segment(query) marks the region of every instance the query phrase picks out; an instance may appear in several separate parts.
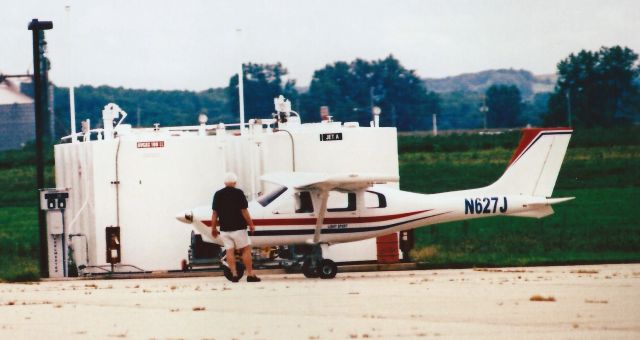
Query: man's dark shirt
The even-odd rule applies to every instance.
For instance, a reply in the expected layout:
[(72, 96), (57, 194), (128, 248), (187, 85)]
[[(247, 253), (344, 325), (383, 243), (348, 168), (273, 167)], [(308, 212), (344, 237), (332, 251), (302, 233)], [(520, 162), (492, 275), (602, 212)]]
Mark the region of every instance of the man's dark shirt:
[(213, 198), (212, 209), (217, 212), (220, 226), (220, 230), (226, 232), (246, 229), (247, 224), (240, 210), (248, 208), (248, 203), (244, 195), (243, 191), (234, 187), (226, 186), (226, 187), (216, 192)]

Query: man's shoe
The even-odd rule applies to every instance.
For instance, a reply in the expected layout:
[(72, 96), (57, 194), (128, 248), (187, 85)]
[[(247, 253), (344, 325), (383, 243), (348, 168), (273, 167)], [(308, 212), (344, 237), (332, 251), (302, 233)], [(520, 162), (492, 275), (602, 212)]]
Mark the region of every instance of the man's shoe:
[(239, 278), (240, 279), (238, 276), (232, 276), (231, 281), (232, 282), (239, 282)]
[(256, 276), (257, 275), (253, 275), (251, 276), (247, 276), (247, 282), (261, 282), (261, 279)]

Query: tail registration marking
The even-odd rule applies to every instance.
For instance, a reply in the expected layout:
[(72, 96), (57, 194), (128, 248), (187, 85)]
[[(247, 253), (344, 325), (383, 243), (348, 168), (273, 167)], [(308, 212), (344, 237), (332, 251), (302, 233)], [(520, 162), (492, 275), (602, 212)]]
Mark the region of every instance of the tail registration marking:
[(507, 197), (502, 196), (502, 206), (498, 206), (499, 197), (493, 197), (475, 198), (465, 199), (465, 214), (493, 214), (497, 212), (504, 213), (507, 211), (508, 207)]

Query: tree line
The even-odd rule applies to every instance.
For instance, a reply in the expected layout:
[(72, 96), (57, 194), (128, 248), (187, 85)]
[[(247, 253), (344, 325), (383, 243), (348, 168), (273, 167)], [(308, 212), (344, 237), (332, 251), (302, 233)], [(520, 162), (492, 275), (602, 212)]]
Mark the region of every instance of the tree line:
[[(407, 69), (392, 54), (383, 59), (370, 61), (359, 59), (349, 62), (337, 61), (315, 71), (308, 88), (304, 91), (297, 87), (294, 79), (289, 78), (287, 69), (281, 64), (244, 64), (245, 117), (266, 117), (273, 112), (273, 99), (281, 94), (293, 102), (293, 109), (299, 112), (305, 122), (319, 121), (320, 106), (328, 106), (331, 115), (338, 121), (358, 121), (362, 126), (370, 123), (373, 106), (382, 109), (381, 126), (395, 126), (401, 131), (428, 130), (432, 128), (432, 115), (436, 115), (441, 128), (452, 129), (517, 127), (530, 123), (536, 125), (566, 125), (592, 127), (625, 124), (637, 120), (640, 104), (638, 54), (626, 47), (615, 46), (594, 51), (583, 50), (560, 61), (557, 66), (558, 79), (553, 92), (535, 94), (531, 100), (524, 101), (518, 87), (508, 84), (493, 84), (483, 93), (437, 93), (428, 89), (422, 79), (412, 70)], [(194, 125), (199, 113), (207, 113), (210, 122), (237, 122), (238, 104), (238, 77), (234, 74), (226, 87), (197, 92), (184, 91), (136, 90), (104, 86), (96, 87), (83, 85), (75, 89), (77, 119), (91, 119), (93, 126), (100, 123), (100, 113), (103, 106), (114, 101), (130, 114), (126, 121), (135, 126), (149, 126), (156, 122), (162, 125)], [(54, 98), (58, 135), (68, 134), (68, 89), (55, 87)]]

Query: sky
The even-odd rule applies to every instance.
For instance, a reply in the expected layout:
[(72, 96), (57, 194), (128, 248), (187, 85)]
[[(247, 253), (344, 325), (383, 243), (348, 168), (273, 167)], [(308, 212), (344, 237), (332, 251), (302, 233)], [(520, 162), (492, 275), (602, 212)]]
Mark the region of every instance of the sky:
[(300, 86), (309, 86), (314, 71), (336, 61), (351, 61), (357, 58), (376, 60), (392, 54), (407, 68), (415, 70), (419, 77), (438, 78), (489, 69), (508, 68), (525, 69), (537, 74), (554, 74), (558, 61), (582, 49), (595, 50), (603, 46), (623, 45), (640, 52), (640, 1), (574, 0), (486, 0), (482, 1), (442, 0), (295, 1), (291, 0), (264, 1), (200, 0), (0, 0), (0, 73), (13, 74), (32, 70), (31, 34), (26, 27), (32, 18), (54, 21), (54, 29), (46, 32), (52, 68), (49, 77), (59, 86), (86, 84), (120, 86), (131, 88), (197, 90), (226, 86), (231, 75), (238, 71), (240, 62), (269, 63), (281, 62)]

